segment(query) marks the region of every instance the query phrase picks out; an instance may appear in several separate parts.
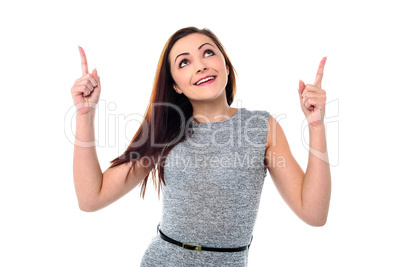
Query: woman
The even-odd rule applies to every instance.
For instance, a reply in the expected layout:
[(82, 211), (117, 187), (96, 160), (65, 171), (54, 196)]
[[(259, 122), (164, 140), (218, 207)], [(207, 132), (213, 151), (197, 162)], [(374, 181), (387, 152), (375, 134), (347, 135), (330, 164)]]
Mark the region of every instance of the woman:
[(145, 194), (148, 177), (150, 173), (159, 190), (163, 190), (163, 215), (158, 231), (143, 257), (141, 266), (246, 266), (249, 246), (258, 209), (264, 178), (268, 170), (281, 195), (293, 211), (305, 222), (314, 226), (321, 226), (326, 223), (330, 198), (330, 172), (327, 158), (324, 120), (326, 94), (321, 85), (326, 57), (321, 61), (314, 84), (299, 83), (300, 104), (309, 124), (310, 142), (310, 155), (305, 174), (291, 154), (285, 135), (277, 121), (265, 111), (251, 111), (244, 108), (231, 108), (236, 89), (234, 69), (222, 45), (214, 34), (208, 30), (190, 27), (179, 30), (168, 40), (160, 57), (152, 94), (143, 122), (123, 155), (113, 160), (111, 166), (103, 173), (100, 169), (94, 145), (94, 125), (95, 107), (100, 95), (101, 85), (96, 69), (89, 74), (84, 50), (80, 48), (83, 76), (76, 81), (71, 92), (77, 108), (76, 143), (74, 150), (74, 181), (80, 208), (85, 211), (96, 211), (112, 203), (138, 185), (142, 184), (141, 195)]

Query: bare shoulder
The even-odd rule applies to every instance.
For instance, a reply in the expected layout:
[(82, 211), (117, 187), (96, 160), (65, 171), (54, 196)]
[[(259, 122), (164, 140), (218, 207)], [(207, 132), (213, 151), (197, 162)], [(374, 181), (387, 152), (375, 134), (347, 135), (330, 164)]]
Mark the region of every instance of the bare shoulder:
[(289, 145), (285, 134), (281, 126), (277, 120), (272, 116), (269, 117), (266, 145), (265, 154), (265, 160), (266, 164), (270, 170), (272, 175), (273, 167), (279, 165), (284, 168), (287, 164), (285, 163), (293, 163), (294, 161), (293, 155), (291, 153)]
[(269, 117), (267, 133), (266, 142), (266, 151), (269, 149), (273, 148), (279, 144), (278, 141), (286, 141), (287, 144), (287, 141), (285, 135), (282, 128), (276, 119), (271, 115)]

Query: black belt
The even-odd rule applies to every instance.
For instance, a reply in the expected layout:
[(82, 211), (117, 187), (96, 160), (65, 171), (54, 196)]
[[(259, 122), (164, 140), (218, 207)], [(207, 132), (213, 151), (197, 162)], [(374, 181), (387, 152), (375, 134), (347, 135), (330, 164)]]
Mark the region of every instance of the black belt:
[(250, 245), (234, 248), (218, 248), (208, 247), (197, 245), (182, 243), (173, 239), (172, 239), (167, 236), (160, 230), (158, 225), (158, 231), (160, 235), (161, 238), (166, 241), (181, 247), (184, 249), (196, 251), (205, 251), (224, 252), (238, 252), (246, 250), (250, 247)]

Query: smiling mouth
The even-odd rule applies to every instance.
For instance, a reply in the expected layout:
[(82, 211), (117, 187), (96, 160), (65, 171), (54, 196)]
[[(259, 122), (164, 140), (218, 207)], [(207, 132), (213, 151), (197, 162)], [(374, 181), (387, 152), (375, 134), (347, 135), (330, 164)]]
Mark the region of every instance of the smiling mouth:
[(195, 83), (195, 85), (200, 85), (204, 83), (215, 79), (217, 77), (213, 76), (208, 76), (210, 77), (207, 77), (203, 79), (202, 79)]

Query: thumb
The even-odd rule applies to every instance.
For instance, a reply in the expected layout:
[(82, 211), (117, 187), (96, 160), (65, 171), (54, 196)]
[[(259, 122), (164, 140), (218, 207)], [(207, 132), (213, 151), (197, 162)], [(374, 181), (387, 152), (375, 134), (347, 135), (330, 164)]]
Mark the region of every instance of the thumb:
[(305, 85), (303, 81), (301, 80), (299, 80), (299, 89), (298, 90), (300, 96), (305, 88)]
[(305, 85), (303, 81), (301, 80), (299, 80), (299, 86), (298, 90), (300, 103), (304, 102), (303, 101), (303, 99), (302, 94), (305, 88)]
[(99, 85), (100, 83), (100, 76), (99, 78), (98, 74), (96, 67), (92, 72), (93, 73), (91, 73), (94, 78), (97, 82)]
[(99, 78), (96, 67), (92, 72), (91, 74), (95, 80), (96, 80), (97, 84), (96, 88), (100, 90), (101, 90), (100, 76)]

